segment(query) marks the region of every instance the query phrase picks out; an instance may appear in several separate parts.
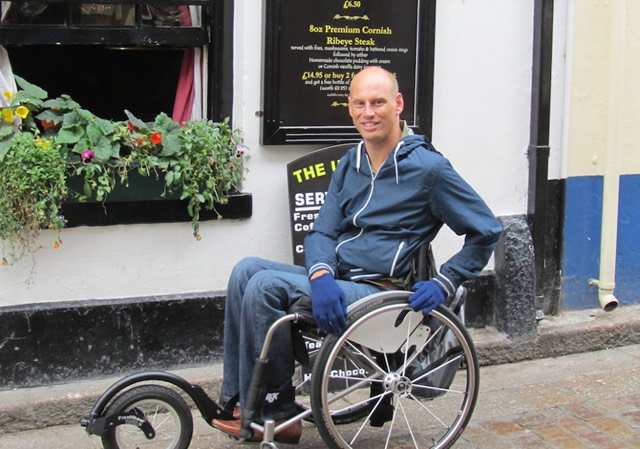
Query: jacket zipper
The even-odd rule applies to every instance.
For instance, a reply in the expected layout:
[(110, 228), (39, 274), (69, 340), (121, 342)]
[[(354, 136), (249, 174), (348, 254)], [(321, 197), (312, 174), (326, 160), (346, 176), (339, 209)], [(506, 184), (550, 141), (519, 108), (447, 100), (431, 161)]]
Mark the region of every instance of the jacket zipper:
[[(374, 183), (377, 175), (378, 174), (374, 175), (369, 162), (368, 158), (367, 158), (370, 168), (371, 175), (370, 192), (368, 197), (365, 203), (361, 208), (354, 216), (352, 221), (354, 226), (359, 227), (356, 222), (358, 215), (362, 213), (366, 208), (370, 202), (373, 194), (374, 188)], [(355, 236), (351, 238), (347, 239), (343, 241), (337, 245), (335, 250), (336, 254), (337, 254), (340, 247), (346, 243), (354, 240), (360, 237), (363, 233), (364, 229), (361, 227), (359, 233)]]

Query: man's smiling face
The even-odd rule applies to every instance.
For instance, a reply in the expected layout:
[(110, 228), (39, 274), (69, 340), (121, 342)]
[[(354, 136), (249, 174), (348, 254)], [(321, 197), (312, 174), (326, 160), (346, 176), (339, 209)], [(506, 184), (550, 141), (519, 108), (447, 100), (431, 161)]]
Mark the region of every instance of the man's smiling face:
[(395, 82), (389, 73), (378, 68), (372, 67), (361, 72), (354, 78), (351, 84), (349, 99), (349, 113), (356, 128), (363, 138), (366, 144), (383, 145), (388, 143), (392, 145), (396, 143), (396, 134), (399, 129), (399, 117), (403, 107), (402, 95), (398, 92)]

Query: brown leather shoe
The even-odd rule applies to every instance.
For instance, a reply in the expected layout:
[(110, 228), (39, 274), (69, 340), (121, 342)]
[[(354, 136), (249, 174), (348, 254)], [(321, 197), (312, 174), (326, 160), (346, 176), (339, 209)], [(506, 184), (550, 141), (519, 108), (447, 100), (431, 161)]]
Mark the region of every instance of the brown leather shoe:
[[(291, 424), (291, 425), (275, 434), (274, 440), (286, 444), (298, 444), (302, 431), (302, 423), (300, 420)], [(222, 431), (235, 438), (241, 438), (241, 420), (220, 420), (214, 419), (212, 422), (212, 426)], [(254, 431), (253, 436), (246, 441), (262, 441), (263, 437), (263, 433), (259, 431)], [(284, 421), (283, 419), (275, 422), (276, 427)]]

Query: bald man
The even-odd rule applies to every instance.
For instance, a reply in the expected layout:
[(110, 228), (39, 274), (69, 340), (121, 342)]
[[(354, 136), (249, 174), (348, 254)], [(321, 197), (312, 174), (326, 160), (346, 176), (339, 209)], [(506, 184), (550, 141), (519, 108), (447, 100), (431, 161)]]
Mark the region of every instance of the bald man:
[[(240, 408), (245, 400), (254, 362), (259, 354), (269, 326), (285, 314), (288, 306), (303, 296), (311, 297), (314, 318), (320, 330), (340, 335), (346, 327), (346, 309), (350, 303), (386, 288), (411, 288), (410, 306), (415, 310), (427, 314), (453, 294), (461, 283), (478, 275), (486, 264), (500, 236), (501, 226), (483, 201), (424, 136), (415, 135), (400, 118), (404, 104), (396, 79), (391, 73), (379, 67), (368, 67), (359, 72), (351, 81), (348, 102), (349, 113), (362, 140), (344, 155), (333, 174), (326, 198), (312, 229), (305, 239), (305, 267), (273, 262), (258, 258), (245, 258), (235, 266), (229, 281), (225, 312), (223, 402), (233, 401), (239, 394)], [(264, 403), (263, 418), (281, 422), (296, 413), (291, 379), (294, 361), (290, 334), (284, 325), (275, 335), (269, 355), (273, 362), (267, 397), (282, 399)], [(444, 223), (466, 239), (463, 248), (444, 264), (433, 279), (414, 283), (410, 276), (413, 255), (419, 247), (432, 241)], [(275, 435), (276, 442), (298, 443), (302, 424), (298, 422)], [(214, 420), (214, 426), (233, 436), (240, 436), (241, 420), (228, 421)], [(254, 434), (253, 439), (261, 439), (261, 435)]]

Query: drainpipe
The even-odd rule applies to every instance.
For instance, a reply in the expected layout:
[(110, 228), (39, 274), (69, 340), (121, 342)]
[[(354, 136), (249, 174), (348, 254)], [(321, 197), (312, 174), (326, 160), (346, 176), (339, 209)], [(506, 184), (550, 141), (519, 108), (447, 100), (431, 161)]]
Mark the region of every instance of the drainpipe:
[(530, 129), (530, 142), (528, 148), (529, 169), (528, 196), (528, 218), (533, 240), (535, 263), (535, 295), (536, 309), (543, 309), (545, 278), (545, 241), (547, 212), (548, 161), (550, 152), (549, 139), (552, 49), (553, 35), (553, 14), (554, 4), (553, 0), (535, 0), (534, 9), (534, 25), (532, 71), (532, 87)]
[(612, 1), (611, 29), (609, 84), (609, 108), (608, 121), (607, 154), (605, 161), (603, 185), (603, 197), (599, 280), (591, 280), (590, 284), (598, 287), (598, 297), (601, 307), (606, 311), (612, 311), (618, 306), (618, 299), (614, 296), (615, 282), (617, 239), (619, 188), (619, 172), (618, 149), (620, 141), (624, 88), (624, 61), (626, 0)]

